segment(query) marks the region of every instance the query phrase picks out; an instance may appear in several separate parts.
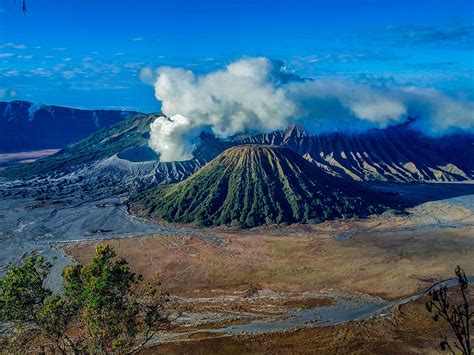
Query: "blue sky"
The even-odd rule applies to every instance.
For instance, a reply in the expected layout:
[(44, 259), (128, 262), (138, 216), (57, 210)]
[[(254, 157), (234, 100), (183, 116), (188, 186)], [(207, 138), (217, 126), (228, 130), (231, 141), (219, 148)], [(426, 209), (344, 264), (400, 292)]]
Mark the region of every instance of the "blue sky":
[(88, 108), (129, 108), (148, 112), (160, 110), (153, 89), (140, 81), (139, 72), (143, 67), (178, 66), (198, 72), (208, 72), (246, 56), (263, 56), (284, 61), (289, 69), (304, 77), (341, 77), (359, 80), (389, 80), (398, 83), (439, 88), (445, 91), (462, 92), (471, 97), (474, 90), (474, 2), (470, 0), (350, 0), (290, 1), (176, 0), (28, 0), (28, 12), (23, 14), (18, 0), (0, 0), (0, 100), (22, 99), (42, 103)]

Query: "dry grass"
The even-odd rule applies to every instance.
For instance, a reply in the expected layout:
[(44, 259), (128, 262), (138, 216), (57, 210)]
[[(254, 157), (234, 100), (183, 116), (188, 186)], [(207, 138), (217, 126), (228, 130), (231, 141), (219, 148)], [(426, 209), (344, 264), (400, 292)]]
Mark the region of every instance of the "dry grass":
[[(459, 264), (470, 274), (474, 274), (474, 243), (471, 229), (446, 229), (428, 232), (365, 232), (347, 240), (336, 240), (327, 237), (306, 235), (300, 236), (291, 235), (275, 237), (256, 235), (245, 237), (234, 235), (222, 235), (220, 245), (213, 244), (198, 237), (154, 237), (122, 239), (107, 241), (129, 260), (133, 270), (144, 275), (147, 280), (159, 279), (164, 288), (177, 295), (196, 296), (236, 293), (244, 292), (251, 284), (281, 292), (313, 292), (328, 289), (364, 292), (390, 299), (413, 293), (429, 286), (435, 281), (452, 277), (455, 266)], [(86, 262), (97, 243), (84, 243), (64, 246), (65, 250), (80, 262)]]
[[(176, 295), (192, 297), (227, 295), (252, 296), (259, 288), (296, 294), (303, 292), (317, 292), (329, 289), (373, 294), (388, 299), (398, 298), (429, 287), (436, 281), (453, 277), (455, 266), (460, 264), (470, 276), (474, 273), (474, 216), (470, 210), (441, 203), (427, 203), (413, 210), (410, 216), (381, 216), (365, 220), (329, 222), (315, 226), (264, 227), (246, 231), (218, 228), (210, 229), (219, 238), (216, 244), (195, 236), (166, 236), (120, 239), (108, 241), (120, 254), (128, 259), (133, 270), (144, 275), (146, 280), (159, 280), (165, 289)], [(163, 344), (145, 352), (169, 354), (297, 354), (301, 353), (332, 354), (437, 354), (439, 341), (447, 329), (432, 321), (424, 306), (424, 299), (398, 307), (391, 317), (352, 322), (337, 326), (308, 329), (283, 333), (270, 333), (259, 335), (217, 336), (211, 333), (198, 333), (186, 340)], [(225, 309), (246, 311), (264, 308), (263, 304), (252, 302), (245, 306), (245, 302), (194, 305), (196, 311), (221, 311)], [(87, 262), (97, 242), (84, 242), (62, 247), (79, 262)], [(308, 298), (304, 303), (282, 299), (275, 306), (288, 308), (317, 306), (330, 300)], [(332, 237), (346, 231), (353, 231), (351, 239), (337, 240)]]

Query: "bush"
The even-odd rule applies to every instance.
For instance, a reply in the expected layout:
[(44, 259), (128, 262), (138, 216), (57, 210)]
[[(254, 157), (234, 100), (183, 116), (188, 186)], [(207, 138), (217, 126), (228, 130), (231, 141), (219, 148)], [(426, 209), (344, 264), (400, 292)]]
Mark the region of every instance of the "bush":
[(152, 284), (142, 285), (142, 277), (131, 272), (127, 261), (123, 258), (118, 258), (113, 248), (105, 244), (99, 244), (91, 261), (85, 265), (69, 266), (63, 270), (64, 294), (54, 294), (44, 286), (44, 282), (52, 266), (41, 257), (27, 257), (21, 266), (11, 268), (0, 281), (0, 321), (12, 324), (2, 342), (9, 352), (25, 352), (41, 345), (48, 348), (52, 352), (80, 354), (85, 353), (135, 353), (141, 350), (163, 326), (169, 324), (169, 295), (158, 291)]
[[(431, 299), (426, 305), (427, 310), (433, 314), (433, 320), (437, 322), (442, 319), (449, 324), (457, 340), (453, 344), (454, 348), (458, 349), (463, 355), (471, 355), (473, 351), (471, 341), (471, 337), (470, 326), (472, 326), (472, 320), (474, 313), (470, 311), (470, 306), (468, 297), (469, 293), (469, 288), (468, 280), (463, 270), (458, 265), (455, 271), (461, 303), (457, 304), (450, 300), (447, 286), (433, 289), (429, 293)], [(448, 350), (455, 354), (454, 349), (445, 337), (440, 344), (441, 350)]]

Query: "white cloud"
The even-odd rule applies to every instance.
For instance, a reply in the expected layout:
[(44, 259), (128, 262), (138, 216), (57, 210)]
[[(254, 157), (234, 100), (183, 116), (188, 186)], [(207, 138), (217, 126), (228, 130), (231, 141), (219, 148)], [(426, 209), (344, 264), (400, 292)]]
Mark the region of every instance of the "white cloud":
[(18, 55), (17, 58), (22, 59), (31, 59), (34, 57), (31, 55)]
[(76, 75), (75, 71), (64, 71), (63, 70), (62, 75), (65, 79), (71, 79), (75, 77)]
[(60, 63), (56, 65), (52, 68), (52, 69), (57, 72), (60, 71), (62, 71), (66, 66), (66, 64), (64, 63)]
[(17, 76), (19, 75), (19, 72), (15, 70), (10, 70), (6, 72), (3, 75), (8, 77)]
[(150, 144), (161, 156), (162, 161), (189, 159), (196, 139), (201, 131), (208, 131), (222, 138), (249, 131), (267, 132), (284, 128), (290, 124), (304, 124), (308, 129), (320, 132), (338, 129), (359, 130), (402, 122), (410, 116), (420, 116), (417, 125), (427, 133), (438, 134), (454, 129), (474, 129), (474, 102), (452, 98), (438, 91), (413, 87), (403, 87), (386, 84), (376, 85), (352, 81), (333, 79), (302, 81), (287, 71), (281, 62), (274, 62), (266, 58), (248, 58), (230, 64), (223, 69), (204, 75), (198, 75), (183, 69), (163, 67), (156, 70), (145, 68), (140, 72), (140, 79), (148, 84), (154, 83), (156, 98), (162, 102), (162, 110), (170, 119), (158, 118), (152, 125)]
[(143, 41), (144, 39), (144, 37), (135, 37), (130, 39), (132, 40), (130, 41), (136, 41), (134, 42), (139, 41)]
[(18, 49), (25, 49), (27, 48), (26, 45), (22, 44), (18, 44), (10, 42), (6, 42), (8, 43), (4, 43), (0, 44), (0, 48)]
[(51, 77), (53, 74), (49, 69), (41, 67), (37, 68), (35, 68), (30, 70), (30, 74), (35, 75), (33, 76), (47, 77)]
[(142, 66), (143, 66), (144, 63), (142, 62), (128, 62), (130, 63), (126, 63), (122, 66), (125, 68), (130, 69), (137, 69)]
[(155, 80), (157, 75), (153, 69), (149, 67), (145, 67), (140, 71), (139, 76), (140, 80), (148, 85), (154, 85)]
[(7, 58), (15, 56), (15, 54), (13, 53), (0, 53), (0, 58)]
[(16, 97), (17, 95), (17, 91), (13, 89), (11, 89), (0, 87), (0, 99), (11, 99)]

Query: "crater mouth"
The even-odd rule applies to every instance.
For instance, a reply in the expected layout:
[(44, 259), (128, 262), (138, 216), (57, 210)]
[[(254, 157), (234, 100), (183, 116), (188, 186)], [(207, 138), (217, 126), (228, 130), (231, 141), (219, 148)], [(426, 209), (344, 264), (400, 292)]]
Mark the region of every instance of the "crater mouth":
[(159, 157), (157, 153), (151, 148), (147, 145), (143, 145), (135, 147), (129, 148), (118, 153), (117, 156), (118, 158), (132, 162), (140, 162), (159, 161)]

